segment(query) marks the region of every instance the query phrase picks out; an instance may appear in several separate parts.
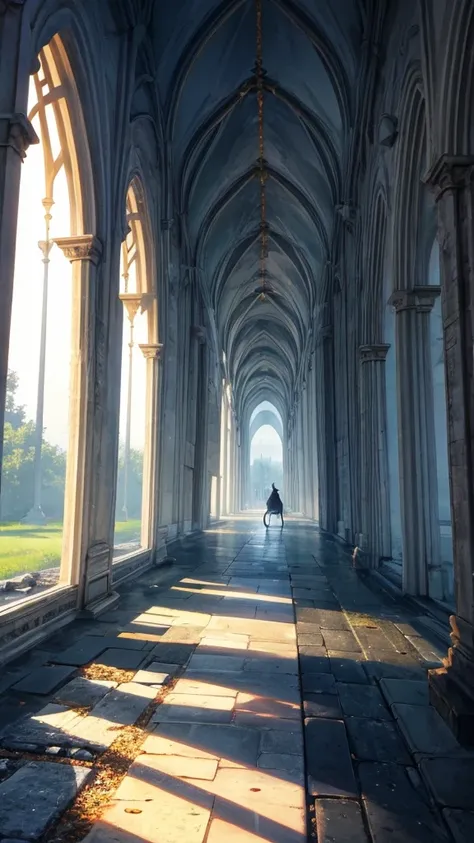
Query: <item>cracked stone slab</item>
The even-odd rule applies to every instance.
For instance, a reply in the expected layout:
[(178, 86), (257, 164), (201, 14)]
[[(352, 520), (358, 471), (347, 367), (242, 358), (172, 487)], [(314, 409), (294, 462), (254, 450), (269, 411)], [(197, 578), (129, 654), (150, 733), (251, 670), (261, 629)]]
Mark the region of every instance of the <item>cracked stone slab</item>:
[(371, 843), (365, 829), (360, 806), (355, 802), (344, 799), (316, 799), (315, 803), (317, 839), (319, 843)]
[(71, 675), (75, 671), (75, 667), (63, 666), (44, 666), (34, 670), (12, 687), (13, 691), (23, 692), (40, 695), (48, 695)]
[(398, 764), (362, 763), (359, 767), (359, 775), (370, 829), (374, 843), (448, 843), (446, 834), (430, 807), (427, 796), (416, 775), (409, 775), (409, 770)]
[(395, 762), (408, 765), (412, 762), (394, 722), (379, 721), (356, 717), (347, 717), (346, 724), (349, 733), (350, 741), (357, 759), (362, 761)]
[(86, 768), (56, 764), (49, 762), (30, 762), (22, 767), (7, 780), (0, 785), (0, 835), (4, 837), (19, 838), (24, 841), (37, 841), (50, 825), (67, 807), (74, 799), (79, 789), (83, 786), (91, 772)]
[(309, 793), (313, 796), (329, 796), (354, 797), (358, 795), (344, 723), (338, 720), (308, 718), (304, 722), (305, 746)]

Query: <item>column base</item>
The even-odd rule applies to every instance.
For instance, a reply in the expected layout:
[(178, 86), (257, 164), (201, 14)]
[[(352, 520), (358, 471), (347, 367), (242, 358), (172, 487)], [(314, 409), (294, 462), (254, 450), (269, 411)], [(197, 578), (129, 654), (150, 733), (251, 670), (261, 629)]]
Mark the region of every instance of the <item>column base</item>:
[(91, 604), (78, 613), (78, 617), (81, 618), (95, 619), (106, 612), (116, 608), (120, 600), (120, 596), (117, 592), (113, 591), (102, 598)]
[(41, 506), (33, 506), (27, 514), (22, 520), (22, 523), (41, 526), (46, 524), (47, 518), (42, 510)]
[(430, 701), (451, 729), (459, 743), (465, 746), (474, 746), (474, 700), (469, 699), (449, 677), (449, 667), (428, 671)]

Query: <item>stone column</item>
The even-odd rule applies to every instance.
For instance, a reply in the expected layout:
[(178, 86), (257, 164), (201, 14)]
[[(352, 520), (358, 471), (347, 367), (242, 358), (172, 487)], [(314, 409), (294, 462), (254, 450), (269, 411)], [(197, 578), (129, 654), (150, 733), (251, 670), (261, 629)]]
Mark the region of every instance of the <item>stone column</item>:
[(95, 541), (95, 524), (92, 517), (95, 477), (96, 473), (94, 460), (95, 440), (101, 433), (96, 424), (97, 353), (95, 324), (96, 308), (97, 270), (102, 250), (100, 242), (94, 235), (79, 235), (54, 240), (73, 265), (73, 283), (69, 433), (63, 540), (64, 571), (68, 569), (72, 584), (79, 585), (79, 608), (95, 615), (100, 614), (118, 601), (118, 595), (112, 591), (112, 549), (105, 541)]
[(363, 469), (361, 479), (361, 504), (362, 534), (360, 538), (360, 544), (366, 555), (370, 567), (377, 567), (381, 557), (390, 557), (390, 512), (388, 474), (388, 462), (386, 442), (386, 404), (385, 381), (385, 359), (390, 346), (385, 344), (364, 345), (359, 348), (360, 362), (360, 414), (361, 436), (361, 462)]
[(337, 488), (335, 450), (334, 383), (333, 346), (333, 333), (331, 324), (320, 329), (316, 347), (317, 425), (318, 474), (319, 496), (319, 522), (322, 529), (332, 533), (336, 532)]
[(406, 593), (416, 596), (428, 596), (430, 592), (430, 578), (436, 577), (440, 559), (440, 530), (439, 519), (431, 353), (430, 346), (430, 313), (440, 289), (422, 285), (409, 290), (395, 291), (389, 300), (396, 312), (395, 331), (397, 368), (399, 466), (403, 556), (403, 588)]
[(472, 318), (474, 302), (474, 158), (451, 158), (444, 155), (432, 169), (427, 180), (435, 190), (438, 214), (438, 234), (441, 252), (442, 306), (443, 313), (448, 427), (448, 441), (453, 539), (456, 612), (450, 619), (452, 644), (444, 668), (430, 672), (430, 693), (432, 702), (451, 726), (460, 741), (474, 746), (474, 366), (474, 335)]
[(31, 144), (37, 144), (39, 140), (29, 120), (19, 109), (26, 106), (26, 102), (17, 104), (18, 80), (20, 70), (27, 78), (30, 68), (21, 68), (21, 57), (22, 1), (0, 0), (0, 205), (0, 248), (1, 262), (0, 285), (0, 483), (3, 445), (3, 433), (11, 317), (18, 208), (19, 189), (22, 163)]
[(146, 361), (146, 391), (145, 446), (143, 464), (142, 519), (142, 547), (152, 548), (156, 553), (159, 542), (158, 526), (159, 522), (159, 440), (161, 433), (160, 427), (161, 383), (161, 365), (163, 345), (158, 343), (148, 343), (139, 346)]
[(205, 328), (200, 326), (194, 331), (198, 344), (198, 354), (199, 362), (196, 417), (196, 430), (194, 456), (193, 509), (193, 529), (203, 529), (207, 526), (209, 515), (207, 504), (210, 499), (208, 486), (209, 482), (208, 463), (209, 417), (208, 383), (209, 377), (207, 338)]

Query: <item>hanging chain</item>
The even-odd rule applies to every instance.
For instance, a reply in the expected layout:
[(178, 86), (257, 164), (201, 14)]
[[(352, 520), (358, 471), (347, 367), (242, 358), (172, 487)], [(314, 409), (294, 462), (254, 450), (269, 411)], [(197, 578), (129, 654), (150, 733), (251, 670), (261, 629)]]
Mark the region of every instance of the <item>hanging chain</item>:
[(263, 66), (262, 8), (262, 0), (256, 0), (256, 59), (255, 68), (257, 95), (259, 148), (258, 163), (260, 186), (260, 211), (261, 215), (260, 224), (260, 261), (261, 301), (265, 300), (266, 288), (267, 229), (266, 216), (266, 182), (267, 176), (264, 152), (264, 82), (265, 72)]

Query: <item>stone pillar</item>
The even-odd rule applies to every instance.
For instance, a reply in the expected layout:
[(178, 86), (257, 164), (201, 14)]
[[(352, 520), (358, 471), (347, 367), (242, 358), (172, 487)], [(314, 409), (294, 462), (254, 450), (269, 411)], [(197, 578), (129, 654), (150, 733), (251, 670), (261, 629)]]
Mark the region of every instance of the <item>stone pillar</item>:
[(96, 471), (94, 461), (95, 440), (100, 434), (96, 422), (97, 353), (95, 324), (96, 308), (97, 270), (102, 250), (100, 242), (94, 235), (78, 235), (54, 240), (73, 265), (72, 323), (69, 434), (63, 540), (63, 569), (68, 571), (72, 584), (79, 585), (79, 608), (95, 615), (100, 614), (118, 601), (118, 595), (112, 591), (112, 548), (104, 541), (96, 541), (95, 526), (92, 516)]
[(360, 538), (361, 548), (365, 551), (370, 567), (377, 567), (381, 557), (390, 557), (390, 512), (388, 474), (388, 462), (386, 442), (386, 404), (385, 381), (385, 359), (390, 346), (385, 344), (364, 345), (359, 348), (360, 362), (360, 415), (361, 437), (361, 463), (363, 467), (361, 479), (361, 504), (362, 534)]
[[(18, 109), (26, 106), (26, 101), (19, 106), (17, 98), (20, 57), (22, 17), (22, 1), (0, 0), (0, 204), (0, 248), (1, 262), (0, 285), (0, 483), (3, 442), (3, 431), (6, 391), (14, 269), (20, 179), (22, 163), (31, 144), (37, 144), (39, 140), (29, 120)], [(22, 68), (25, 79), (30, 69)]]
[(438, 214), (438, 234), (441, 252), (442, 306), (443, 313), (448, 426), (448, 441), (453, 539), (456, 612), (450, 619), (452, 644), (444, 668), (430, 672), (430, 693), (432, 702), (451, 726), (460, 741), (474, 746), (474, 366), (474, 335), (472, 317), (474, 302), (474, 159), (454, 158), (443, 156), (429, 173), (427, 180), (435, 190)]
[(198, 384), (194, 462), (193, 503), (193, 529), (204, 529), (207, 525), (209, 516), (208, 503), (210, 499), (208, 461), (209, 423), (209, 411), (208, 388), (209, 373), (207, 338), (205, 328), (201, 327), (195, 332), (198, 342), (199, 369), (198, 376)]
[(159, 534), (158, 530), (159, 520), (159, 453), (161, 394), (161, 365), (163, 345), (158, 343), (151, 343), (139, 345), (146, 362), (146, 415), (145, 446), (143, 464), (142, 521), (142, 543), (143, 547), (153, 548), (156, 554), (159, 542)]
[(430, 346), (430, 313), (440, 289), (422, 285), (409, 290), (395, 291), (389, 300), (396, 312), (395, 331), (397, 367), (399, 466), (403, 556), (403, 588), (406, 593), (416, 596), (428, 596), (430, 592), (430, 576), (436, 576), (440, 560), (440, 530), (439, 519), (431, 353)]
[(318, 461), (319, 509), (319, 522), (322, 529), (332, 533), (336, 533), (337, 488), (336, 475), (336, 455), (334, 405), (333, 333), (331, 324), (320, 329), (316, 349), (317, 406), (317, 439)]

